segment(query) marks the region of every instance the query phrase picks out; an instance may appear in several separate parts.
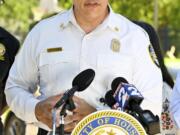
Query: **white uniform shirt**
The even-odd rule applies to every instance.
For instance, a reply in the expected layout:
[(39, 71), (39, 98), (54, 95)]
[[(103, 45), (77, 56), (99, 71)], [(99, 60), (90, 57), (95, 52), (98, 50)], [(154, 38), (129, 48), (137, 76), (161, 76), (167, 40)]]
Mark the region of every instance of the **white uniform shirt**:
[[(94, 69), (96, 73), (95, 79), (87, 89), (82, 92), (76, 93), (76, 95), (86, 100), (91, 105), (97, 108), (104, 105), (98, 100), (104, 96), (106, 92), (110, 89), (110, 85), (113, 79), (117, 77), (124, 77), (130, 83), (134, 84), (141, 92), (145, 99), (142, 104), (142, 108), (151, 110), (156, 114), (160, 114), (161, 109), (162, 79), (160, 70), (153, 62), (148, 51), (148, 47), (150, 43), (147, 34), (139, 27), (124, 17), (118, 14), (115, 14), (111, 9), (109, 16), (105, 19), (103, 23), (94, 30), (88, 34), (85, 33), (76, 22), (72, 9), (40, 22), (28, 35), (13, 65), (9, 75), (5, 92), (7, 97), (7, 101), (10, 107), (18, 117), (28, 122), (37, 122), (34, 112), (35, 106), (39, 100), (61, 93), (72, 87), (72, 80), (79, 72), (88, 68)], [(40, 87), (41, 99), (37, 99), (31, 94), (35, 90), (37, 83)], [(47, 52), (51, 48), (61, 48), (62, 51)], [(114, 44), (112, 40), (119, 42), (119, 45), (115, 45), (115, 49), (112, 49)]]
[(172, 114), (174, 120), (176, 124), (178, 129), (180, 129), (180, 71), (177, 76), (176, 83), (173, 89), (170, 103), (170, 110)]

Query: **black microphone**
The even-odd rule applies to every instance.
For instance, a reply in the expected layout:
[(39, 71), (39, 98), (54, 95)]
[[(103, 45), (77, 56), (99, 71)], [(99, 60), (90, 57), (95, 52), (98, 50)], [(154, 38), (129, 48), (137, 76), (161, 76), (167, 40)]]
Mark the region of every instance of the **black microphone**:
[(129, 109), (127, 110), (132, 109), (129, 103), (135, 102), (136, 103), (139, 105), (140, 105), (143, 99), (144, 99), (141, 94), (134, 85), (129, 84), (127, 80), (125, 78), (121, 77), (117, 77), (112, 81), (111, 88), (113, 90), (108, 91), (105, 96), (105, 100), (104, 100), (107, 105), (112, 108), (117, 109), (119, 108), (120, 109), (124, 110)]
[(54, 108), (56, 108), (56, 109), (60, 107), (63, 104), (69, 99), (73, 96), (76, 91), (80, 91), (79, 92), (84, 90), (90, 85), (93, 80), (95, 76), (95, 73), (93, 69), (87, 69), (83, 71), (76, 76), (73, 80), (72, 84), (72, 88), (66, 91), (61, 99), (55, 104)]
[(113, 95), (115, 92), (115, 91), (120, 83), (128, 83), (128, 81), (122, 77), (118, 77), (114, 79), (111, 84), (111, 90), (110, 90), (105, 94), (105, 98), (100, 98), (100, 102), (106, 104), (110, 107), (113, 108), (113, 106), (116, 102), (115, 97), (114, 99)]
[(118, 77), (114, 79), (111, 84), (111, 90), (110, 90), (105, 94), (105, 98), (100, 98), (100, 102), (106, 104), (110, 107), (113, 108), (113, 106), (116, 102), (115, 98), (113, 97), (113, 93), (114, 95), (116, 88), (117, 90), (118, 85), (123, 82), (124, 83), (128, 83), (128, 81), (122, 77)]
[(114, 79), (111, 84), (111, 88), (115, 93), (115, 91), (120, 83), (128, 83), (128, 82), (125, 78), (121, 77), (118, 77)]
[(159, 122), (160, 122), (158, 115), (154, 115), (150, 110), (143, 110), (140, 106), (136, 101), (136, 99), (134, 100), (135, 99), (130, 99), (129, 102), (129, 110), (132, 110), (128, 113), (137, 119), (143, 126), (148, 134), (153, 135), (159, 133), (160, 133), (160, 126)]
[(108, 105), (108, 106), (112, 108), (113, 106), (116, 102), (115, 98), (113, 96), (114, 92), (111, 90), (109, 90), (105, 95), (104, 103)]

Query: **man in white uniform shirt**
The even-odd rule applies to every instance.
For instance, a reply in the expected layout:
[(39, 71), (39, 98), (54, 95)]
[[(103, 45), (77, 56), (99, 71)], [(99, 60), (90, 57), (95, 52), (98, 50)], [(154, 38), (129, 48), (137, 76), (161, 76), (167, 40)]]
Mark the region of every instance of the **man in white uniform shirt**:
[[(69, 10), (42, 21), (34, 27), (32, 31), (28, 35), (20, 51), (10, 72), (6, 88), (6, 93), (7, 101), (10, 107), (15, 113), (19, 117), (24, 120), (31, 123), (38, 123), (40, 127), (47, 129), (52, 128), (52, 120), (51, 111), (56, 102), (62, 97), (63, 92), (71, 87), (72, 80), (79, 72), (89, 68), (95, 69), (96, 74), (95, 78), (91, 85), (85, 91), (77, 93), (73, 98), (76, 105), (77, 105), (72, 116), (67, 116), (65, 120), (71, 119), (70, 123), (65, 125), (65, 131), (71, 132), (77, 123), (84, 117), (100, 108), (102, 109), (105, 106), (98, 100), (110, 89), (109, 85), (115, 77), (123, 77), (136, 86), (141, 92), (145, 99), (142, 104), (143, 109), (148, 109), (152, 111), (156, 114), (160, 114), (161, 110), (162, 78), (161, 72), (158, 66), (153, 61), (149, 52), (150, 44), (148, 36), (142, 29), (124, 17), (113, 12), (108, 3), (108, 0), (73, 0), (73, 7)], [(40, 87), (41, 97), (35, 98), (33, 94), (38, 84)]]

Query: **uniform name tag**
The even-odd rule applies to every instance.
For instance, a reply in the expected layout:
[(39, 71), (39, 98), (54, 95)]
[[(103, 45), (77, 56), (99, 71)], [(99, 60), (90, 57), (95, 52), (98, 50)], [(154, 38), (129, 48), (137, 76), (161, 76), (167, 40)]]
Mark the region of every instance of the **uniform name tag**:
[(58, 47), (56, 48), (49, 48), (48, 47), (47, 52), (54, 52), (63, 51), (62, 47)]

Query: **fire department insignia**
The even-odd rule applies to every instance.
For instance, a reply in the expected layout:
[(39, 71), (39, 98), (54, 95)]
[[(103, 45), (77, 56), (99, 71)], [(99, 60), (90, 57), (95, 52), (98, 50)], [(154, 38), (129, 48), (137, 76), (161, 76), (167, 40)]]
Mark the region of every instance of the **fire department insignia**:
[(0, 60), (4, 61), (4, 55), (6, 51), (5, 46), (2, 44), (0, 44)]
[(117, 39), (112, 39), (111, 44), (111, 50), (114, 52), (119, 52), (120, 50), (120, 41)]
[(115, 110), (104, 110), (102, 111), (98, 111), (89, 115), (86, 117), (81, 121), (78, 124), (73, 131), (71, 135), (146, 135), (146, 132), (138, 121), (130, 115), (124, 112), (119, 111)]
[(159, 67), (159, 62), (157, 58), (157, 56), (152, 45), (150, 44), (148, 48), (150, 56), (153, 62), (154, 64), (155, 62), (155, 65)]

